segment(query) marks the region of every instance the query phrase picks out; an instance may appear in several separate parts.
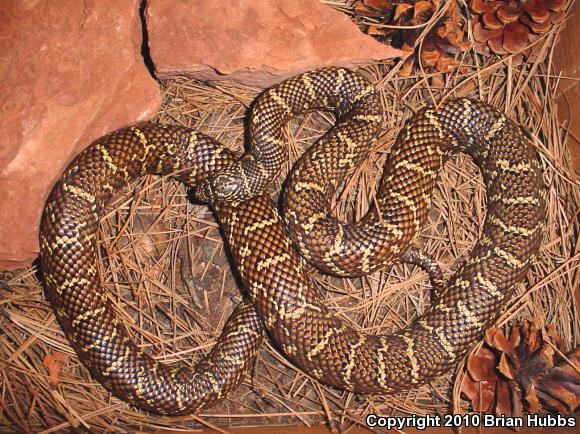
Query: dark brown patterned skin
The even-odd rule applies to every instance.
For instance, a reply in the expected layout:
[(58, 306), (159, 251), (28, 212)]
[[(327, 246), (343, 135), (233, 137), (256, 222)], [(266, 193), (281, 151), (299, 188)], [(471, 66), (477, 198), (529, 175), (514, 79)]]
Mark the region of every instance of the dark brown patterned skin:
[(287, 157), (286, 141), (283, 132), (283, 128), (290, 118), (310, 111), (319, 110), (330, 111), (336, 115), (336, 124), (327, 134), (325, 142), (335, 149), (344, 145), (340, 137), (350, 135), (357, 141), (357, 150), (351, 154), (352, 165), (356, 165), (365, 159), (374, 141), (382, 120), (380, 99), (373, 85), (361, 76), (344, 68), (324, 68), (291, 78), (263, 92), (257, 99), (252, 110), (249, 124), (250, 150), (235, 164), (215, 174), (198, 188), (198, 197), (210, 203), (238, 203), (251, 198), (263, 191), (278, 175)]
[[(173, 126), (144, 124), (112, 133), (96, 141), (72, 162), (57, 182), (46, 203), (40, 230), (40, 257), (46, 292), (54, 308), (58, 321), (79, 357), (95, 378), (117, 396), (140, 408), (163, 414), (179, 414), (192, 412), (216, 403), (235, 388), (252, 363), (263, 337), (263, 326), (252, 306), (244, 303), (234, 312), (211, 354), (192, 371), (172, 369), (155, 361), (138, 350), (114, 315), (111, 305), (101, 287), (97, 264), (97, 225), (104, 205), (116, 190), (132, 179), (145, 174), (173, 174), (176, 178), (193, 187), (208, 185), (208, 177), (225, 173), (237, 164), (231, 154), (212, 139), (189, 129)], [(254, 154), (278, 158), (284, 150), (281, 130), (288, 118), (288, 113), (280, 113), (284, 97), (297, 109), (308, 110), (327, 105), (342, 117), (368, 111), (363, 96), (369, 92), (376, 111), (378, 107), (374, 88), (360, 76), (343, 69), (327, 69), (309, 79), (306, 75), (292, 79), (266, 92), (257, 103), (253, 118)], [(267, 184), (263, 181), (252, 181), (259, 175), (267, 174), (266, 168), (252, 156), (242, 158), (244, 186), (254, 189)], [(313, 98), (315, 88), (326, 92), (327, 96)], [(270, 165), (268, 179), (273, 179), (276, 168)], [(354, 99), (350, 102), (341, 96), (341, 92)]]
[[(378, 196), (381, 216), (371, 213), (358, 225), (344, 225), (327, 218), (328, 204), (334, 188), (366, 157), (382, 119), (378, 97), (372, 86), (357, 74), (342, 68), (326, 68), (290, 79), (261, 94), (253, 110), (250, 129), (255, 139), (248, 154), (235, 163), (231, 155), (210, 139), (183, 128), (147, 124), (120, 131), (99, 140), (73, 161), (53, 190), (46, 206), (41, 227), (41, 263), (48, 295), (66, 335), (90, 372), (116, 395), (140, 407), (161, 413), (176, 414), (196, 410), (226, 395), (235, 386), (251, 362), (261, 341), (263, 323), (288, 357), (315, 378), (340, 388), (363, 393), (386, 393), (415, 387), (450, 369), (482, 335), (525, 275), (539, 248), (546, 207), (540, 164), (526, 134), (498, 111), (484, 103), (461, 99), (444, 102), (437, 110), (426, 108), (416, 115), (401, 132), (390, 156)], [(96, 263), (96, 230), (99, 214), (112, 191), (131, 178), (146, 173), (172, 173), (182, 170), (176, 177), (196, 188), (199, 196), (211, 202), (221, 222), (238, 271), (256, 311), (246, 304), (233, 315), (207, 361), (201, 363), (194, 373), (183, 371), (176, 373), (138, 352), (117, 322), (99, 284)], [(316, 108), (329, 108), (337, 114), (338, 125), (302, 158), (288, 182), (284, 198), (285, 217), (296, 245), (325, 271), (337, 274), (366, 274), (402, 255), (404, 260), (426, 265), (439, 290), (429, 310), (406, 328), (387, 337), (360, 333), (333, 316), (310, 280), (274, 204), (267, 196), (259, 194), (279, 172), (285, 151), (281, 130), (288, 118)], [(420, 253), (404, 253), (423, 226), (438, 172), (449, 154), (458, 151), (470, 153), (481, 169), (488, 193), (488, 210), (481, 237), (465, 265), (443, 286), (436, 268)]]
[(98, 381), (120, 398), (140, 408), (163, 414), (189, 413), (214, 404), (236, 388), (245, 373), (251, 366), (263, 339), (263, 326), (253, 307), (245, 301), (234, 311), (210, 355), (196, 366), (195, 370), (171, 368), (142, 353), (130, 339), (125, 329), (115, 316), (110, 301), (100, 285), (97, 263), (97, 227), (103, 208), (114, 192), (132, 179), (147, 173), (170, 174), (189, 185), (196, 185), (209, 175), (233, 162), (233, 156), (213, 140), (187, 128), (149, 124), (143, 124), (112, 133), (96, 141), (72, 162), (54, 187), (45, 207), (40, 230), (40, 257), (46, 292), (60, 324), (80, 359)]
[[(232, 207), (220, 205), (218, 213), (250, 297), (270, 334), (291, 360), (315, 378), (333, 386), (355, 392), (379, 394), (405, 390), (426, 382), (452, 368), (482, 336), (486, 328), (495, 321), (502, 307), (525, 277), (539, 249), (546, 212), (546, 191), (542, 183), (541, 166), (529, 139), (521, 129), (497, 110), (484, 103), (465, 99), (456, 99), (441, 104), (437, 109), (427, 108), (416, 114), (400, 133), (385, 168), (385, 178), (378, 194), (385, 225), (417, 229), (425, 221), (425, 207), (441, 165), (450, 153), (460, 151), (470, 154), (481, 169), (487, 190), (488, 207), (481, 237), (465, 263), (451, 278), (425, 313), (405, 328), (393, 334), (378, 336), (358, 332), (332, 314), (304, 271), (301, 261), (290, 245), (284, 226), (269, 198), (262, 196)], [(299, 189), (301, 193), (307, 193), (297, 207), (296, 214), (319, 215), (315, 205), (324, 203), (318, 185), (316, 158), (307, 160), (296, 167), (314, 187)], [(320, 241), (323, 231), (316, 233), (313, 226), (301, 230), (316, 248), (334, 244), (333, 239)], [(415, 229), (410, 236), (403, 230), (400, 237), (393, 231), (393, 243), (401, 243), (401, 239), (413, 239), (419, 232)], [(288, 188), (301, 181), (295, 176), (288, 182)], [(261, 232), (243, 230), (248, 227), (261, 227)], [(285, 204), (291, 203), (288, 196), (296, 193), (287, 190)], [(361, 268), (374, 269), (364, 261)]]

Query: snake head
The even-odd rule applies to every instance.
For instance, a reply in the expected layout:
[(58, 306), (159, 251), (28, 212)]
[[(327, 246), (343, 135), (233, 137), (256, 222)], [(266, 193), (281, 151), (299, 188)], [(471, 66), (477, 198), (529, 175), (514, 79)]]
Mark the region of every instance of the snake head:
[(234, 171), (231, 173), (224, 171), (200, 185), (196, 190), (196, 196), (202, 201), (213, 205), (236, 202), (241, 191), (243, 191), (243, 187), (240, 176), (236, 176)]

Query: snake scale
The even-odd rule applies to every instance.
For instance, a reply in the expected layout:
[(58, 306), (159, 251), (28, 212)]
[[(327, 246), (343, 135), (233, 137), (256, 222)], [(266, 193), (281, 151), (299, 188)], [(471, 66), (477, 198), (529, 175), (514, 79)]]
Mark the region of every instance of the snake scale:
[[(46, 203), (40, 230), (40, 257), (46, 292), (59, 322), (76, 352), (95, 378), (117, 396), (141, 408), (162, 414), (183, 414), (215, 403), (234, 389), (253, 362), (266, 329), (289, 359), (315, 378), (339, 388), (362, 393), (388, 393), (415, 387), (450, 369), (479, 340), (517, 286), (523, 280), (539, 249), (546, 212), (546, 196), (539, 160), (525, 132), (496, 109), (484, 103), (461, 98), (419, 111), (402, 129), (386, 163), (375, 205), (358, 224), (338, 222), (330, 213), (331, 195), (368, 155), (382, 121), (379, 97), (373, 86), (359, 74), (343, 68), (325, 68), (293, 77), (260, 94), (250, 115), (250, 150), (239, 159), (211, 138), (184, 127), (145, 123), (111, 133), (95, 142), (75, 158), (57, 182)], [(141, 352), (114, 315), (111, 304), (101, 286), (97, 263), (97, 226), (105, 204), (115, 191), (132, 179), (148, 173), (172, 175), (197, 190), (197, 196), (211, 204), (221, 224), (238, 273), (249, 297), (234, 311), (213, 351), (193, 369), (171, 369)], [(440, 290), (429, 308), (406, 328), (389, 335), (371, 335), (355, 330), (333, 315), (306, 273), (298, 252), (326, 272), (339, 275), (364, 275), (405, 256), (425, 222), (437, 176), (447, 157), (456, 151), (469, 153), (480, 168), (487, 191), (487, 212), (481, 236), (467, 260)], [(280, 172), (285, 153), (283, 128), (290, 118), (318, 108), (336, 114), (336, 125), (301, 158), (287, 181), (283, 200), (285, 219), (264, 190)], [(410, 254), (406, 259), (421, 263), (421, 257)]]

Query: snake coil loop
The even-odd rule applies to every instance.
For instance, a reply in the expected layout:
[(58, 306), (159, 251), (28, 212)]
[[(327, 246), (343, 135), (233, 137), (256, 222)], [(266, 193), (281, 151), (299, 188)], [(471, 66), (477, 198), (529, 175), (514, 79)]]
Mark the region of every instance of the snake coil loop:
[[(450, 369), (478, 341), (525, 276), (539, 248), (546, 211), (546, 192), (542, 183), (541, 166), (526, 134), (500, 112), (484, 103), (463, 98), (446, 101), (437, 108), (425, 108), (415, 115), (400, 133), (384, 169), (383, 180), (377, 196), (380, 212), (372, 211), (358, 224), (344, 224), (329, 216), (330, 199), (335, 189), (367, 157), (382, 121), (380, 101), (374, 87), (360, 75), (343, 68), (325, 68), (293, 77), (264, 92), (257, 100), (250, 122), (251, 150), (239, 160), (209, 137), (183, 127), (145, 124), (121, 130), (101, 138), (75, 158), (58, 181), (46, 203), (40, 230), (40, 257), (46, 291), (67, 338), (91, 374), (117, 396), (141, 408), (160, 413), (179, 414), (194, 411), (217, 402), (235, 388), (254, 359), (266, 328), (288, 357), (313, 377), (339, 388), (364, 393), (388, 393), (417, 386)], [(193, 370), (168, 368), (142, 353), (130, 340), (101, 287), (97, 264), (97, 225), (104, 206), (114, 191), (131, 179), (148, 173), (167, 174), (179, 171), (178, 179), (195, 188), (199, 196), (211, 202), (221, 223), (237, 269), (252, 304), (245, 302), (233, 313), (212, 353)], [(304, 271), (303, 264), (292, 244), (325, 272), (341, 275), (370, 273), (402, 255), (424, 226), (437, 176), (447, 156), (456, 151), (469, 153), (480, 167), (487, 190), (487, 212), (481, 236), (465, 264), (443, 286), (426, 312), (405, 328), (393, 334), (377, 336), (359, 332), (333, 316)], [(338, 121), (320, 142), (307, 151), (289, 178), (284, 196), (285, 223), (270, 199), (261, 193), (279, 173), (285, 151), (282, 129), (290, 117), (319, 108), (335, 112)], [(424, 258), (411, 255), (414, 262)]]

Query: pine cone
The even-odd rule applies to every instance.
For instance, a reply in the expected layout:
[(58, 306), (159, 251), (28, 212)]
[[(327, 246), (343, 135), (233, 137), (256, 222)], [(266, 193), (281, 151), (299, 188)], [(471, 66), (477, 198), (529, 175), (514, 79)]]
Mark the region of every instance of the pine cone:
[(474, 411), (522, 417), (524, 408), (528, 413), (534, 413), (541, 409), (565, 414), (574, 412), (578, 408), (580, 396), (580, 347), (562, 358), (553, 347), (564, 353), (564, 344), (552, 325), (541, 330), (534, 321), (512, 326), (508, 339), (500, 330), (492, 328), (487, 331), (484, 345), (476, 352), (469, 355), (467, 362), (467, 373), (462, 380), (461, 391), (470, 401)]
[[(423, 24), (428, 22), (442, 4), (440, 0), (359, 0), (354, 3), (354, 12), (359, 21), (374, 23), (365, 25), (364, 30), (379, 40), (402, 50), (411, 52), (400, 72), (404, 76), (410, 75), (420, 60), (422, 66), (429, 71), (447, 72), (458, 66), (455, 55), (466, 50), (472, 46), (465, 36), (465, 24), (466, 20), (461, 13), (457, 1), (451, 1), (444, 16), (433, 26), (423, 40), (421, 48), (417, 43), (419, 37), (424, 29)], [(385, 24), (392, 26), (417, 27), (415, 28), (390, 28), (380, 27)]]
[(479, 53), (488, 56), (492, 54), (505, 55), (517, 54), (514, 58), (517, 63), (521, 62), (525, 56), (533, 60), (544, 60), (537, 58), (540, 54), (540, 47), (527, 47), (532, 43), (539, 39), (541, 35), (549, 31), (553, 25), (561, 23), (565, 17), (566, 0), (472, 0), (470, 7), (473, 14), (473, 33), (475, 50)]

